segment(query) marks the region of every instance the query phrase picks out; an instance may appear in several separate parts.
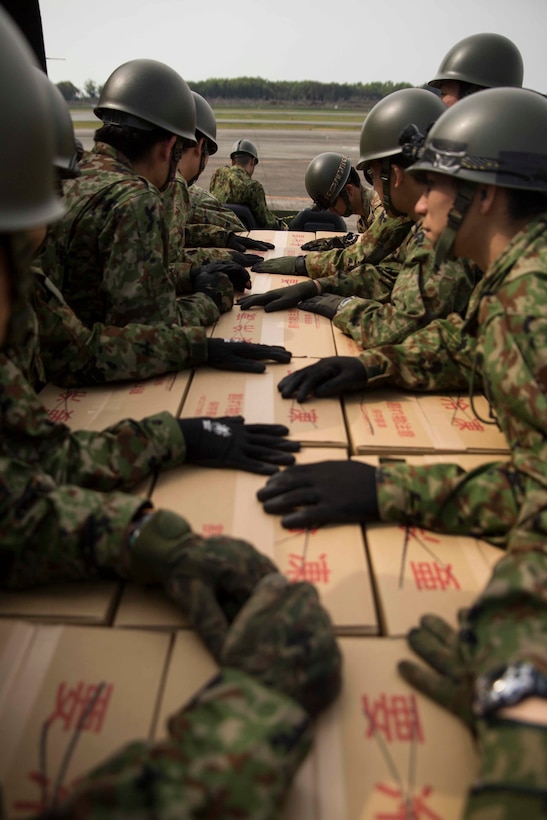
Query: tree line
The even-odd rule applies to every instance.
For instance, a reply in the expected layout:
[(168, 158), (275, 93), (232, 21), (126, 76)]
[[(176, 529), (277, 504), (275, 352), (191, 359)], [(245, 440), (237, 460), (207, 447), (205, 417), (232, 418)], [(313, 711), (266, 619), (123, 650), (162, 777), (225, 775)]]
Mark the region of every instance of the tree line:
[[(367, 105), (373, 104), (391, 92), (403, 88), (412, 86), (407, 83), (379, 82), (363, 83), (323, 83), (309, 80), (297, 81), (271, 81), (258, 77), (241, 77), (232, 79), (212, 78), (203, 81), (189, 82), (191, 88), (203, 96), (212, 104), (220, 102), (231, 103), (261, 103), (273, 105), (285, 104), (298, 105), (339, 105), (347, 107)], [(57, 85), (67, 102), (86, 101), (93, 103), (99, 98), (102, 87), (92, 80), (87, 80), (81, 90), (69, 81), (60, 81)]]

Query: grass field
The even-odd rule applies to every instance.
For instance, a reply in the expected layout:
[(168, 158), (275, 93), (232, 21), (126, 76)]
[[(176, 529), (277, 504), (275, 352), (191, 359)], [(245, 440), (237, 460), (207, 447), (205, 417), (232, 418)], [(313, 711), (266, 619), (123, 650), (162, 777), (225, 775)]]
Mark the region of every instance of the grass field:
[[(366, 112), (353, 109), (337, 109), (329, 108), (315, 109), (265, 106), (255, 108), (243, 107), (215, 106), (215, 112), (218, 125), (228, 127), (233, 123), (235, 128), (248, 125), (256, 129), (264, 128), (273, 129), (300, 129), (304, 127), (309, 130), (320, 129), (354, 130), (361, 127)], [(92, 117), (91, 110), (89, 119), (85, 118), (86, 113), (85, 109), (80, 108), (70, 110), (75, 115), (74, 120), (75, 128), (98, 128), (98, 120)]]

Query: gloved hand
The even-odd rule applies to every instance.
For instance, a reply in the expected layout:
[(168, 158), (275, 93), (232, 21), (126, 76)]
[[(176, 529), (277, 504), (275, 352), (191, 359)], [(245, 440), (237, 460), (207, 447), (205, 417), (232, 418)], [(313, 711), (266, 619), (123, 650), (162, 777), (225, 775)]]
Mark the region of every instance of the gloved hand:
[(257, 344), (234, 340), (207, 339), (208, 351), (208, 364), (216, 369), (232, 371), (262, 373), (266, 368), (262, 361), (267, 360), (282, 363), (290, 363), (292, 354), (282, 346)]
[(314, 281), (310, 281), (298, 283), (287, 287), (274, 289), (265, 293), (244, 297), (238, 300), (237, 304), (244, 310), (248, 310), (260, 306), (264, 306), (265, 312), (274, 312), (291, 308), (296, 306), (304, 299), (317, 295), (318, 293), (317, 287)]
[(255, 254), (244, 253), (237, 251), (229, 251), (232, 258), (235, 263), (245, 268), (247, 268), (257, 264), (263, 261), (263, 257)]
[(178, 420), (186, 443), (186, 461), (200, 466), (211, 467), (233, 468), (263, 475), (271, 475), (277, 471), (277, 465), (292, 465), (295, 460), (292, 454), (300, 449), (300, 443), (284, 438), (290, 432), (285, 426), (274, 424), (244, 424), (243, 416), (231, 416), (215, 418), (202, 417)]
[(252, 285), (249, 273), (242, 265), (225, 260), (226, 261), (214, 261), (201, 266), (197, 277), (201, 277), (207, 275), (214, 277), (220, 275), (227, 276), (232, 284), (235, 291), (239, 292), (243, 292), (246, 288), (250, 289)]
[(190, 279), (193, 292), (202, 292), (212, 300), (218, 308), (221, 313), (228, 312), (233, 307), (234, 293), (234, 288), (229, 278), (224, 274), (220, 272), (209, 272), (202, 269), (208, 266), (203, 266), (203, 268), (199, 268), (190, 272)]
[(359, 462), (346, 460), (319, 462), (307, 465), (295, 465), (273, 476), (257, 494), (258, 500), (262, 502), (267, 513), (284, 514), (280, 522), (286, 529), (311, 529), (330, 523), (351, 523), (379, 521), (376, 482), (376, 468)]
[(183, 610), (216, 659), (218, 659), (231, 621), (250, 596), (259, 580), (270, 573), (277, 573), (277, 568), (271, 561), (246, 542), (239, 539), (221, 536), (204, 539), (192, 532), (186, 521), (175, 513), (167, 510), (162, 510), (152, 513), (129, 548), (129, 574), (134, 580), (148, 584), (161, 584), (169, 597)]
[(295, 398), (300, 403), (304, 403), (311, 395), (320, 398), (338, 396), (344, 393), (362, 391), (366, 388), (367, 380), (367, 372), (359, 358), (352, 356), (331, 356), (288, 375), (279, 382), (278, 389), (281, 393), (283, 398)]
[(304, 276), (308, 275), (305, 263), (305, 256), (287, 256), (285, 257), (279, 257), (264, 261), (252, 267), (253, 272), (280, 274), (295, 274)]
[[(398, 665), (399, 674), (412, 686), (458, 717), (474, 732), (475, 718), (472, 712), (472, 706), (474, 679), (465, 645), (460, 642), (460, 633), (439, 617), (431, 614), (426, 614), (421, 618), (419, 627), (411, 629), (407, 636), (407, 642), (414, 651), (430, 668), (429, 669), (409, 661), (401, 661)], [(460, 610), (458, 617), (461, 623), (465, 614)]]
[(332, 320), (340, 308), (355, 297), (349, 297), (339, 296), (335, 294), (318, 294), (317, 296), (304, 300), (298, 304), (298, 309), (321, 315)]
[(244, 253), (248, 250), (252, 250), (267, 251), (275, 248), (275, 245), (271, 243), (244, 237), (234, 233), (230, 233), (228, 237), (227, 246), (229, 248)]
[(321, 252), (336, 249), (344, 249), (354, 244), (360, 235), (350, 232), (346, 234), (347, 235), (312, 240), (301, 245), (301, 250), (312, 251), (317, 251)]
[(319, 602), (317, 591), (311, 584), (304, 582), (289, 584), (283, 575), (271, 574), (261, 580), (231, 626), (222, 649), (220, 660), (221, 666), (236, 668), (259, 680), (263, 684), (287, 695), (300, 704), (313, 718), (329, 706), (339, 693), (341, 686), (341, 656), (334, 635), (330, 618)]

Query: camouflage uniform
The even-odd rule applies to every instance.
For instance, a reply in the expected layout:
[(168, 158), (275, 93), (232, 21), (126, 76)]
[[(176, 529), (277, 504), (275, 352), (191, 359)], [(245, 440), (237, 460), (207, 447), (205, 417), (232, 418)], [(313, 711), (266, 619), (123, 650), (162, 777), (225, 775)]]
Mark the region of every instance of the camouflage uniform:
[[(123, 155), (104, 143), (98, 143), (81, 163), (81, 176), (66, 183), (65, 197), (66, 215), (51, 228), (42, 253), (42, 263), (45, 273), (61, 291), (79, 318), (90, 327), (95, 321), (121, 326), (131, 322), (183, 324), (188, 321), (188, 307), (178, 305), (176, 294), (183, 290), (172, 269), (168, 267), (168, 227), (160, 194), (157, 188), (137, 174)], [(201, 292), (187, 297), (201, 306), (211, 300)], [(191, 289), (186, 275), (187, 292)]]
[(543, 213), (515, 236), (487, 272), (473, 294), (464, 320), (452, 318), (433, 323), (400, 345), (362, 352), (360, 358), (367, 370), (370, 385), (387, 383), (419, 390), (478, 388), (480, 379), (512, 452), (511, 462), (494, 462), (467, 473), (454, 464), (418, 467), (402, 464), (379, 469), (377, 480), (381, 520), (403, 522), (440, 531), (477, 536), (507, 548), (526, 549), (547, 537), (547, 402), (545, 381), (547, 341), (547, 247), (545, 236), (547, 215)]
[[(159, 324), (153, 326), (133, 324), (118, 328), (97, 323), (90, 329), (83, 325), (59, 292), (39, 269), (35, 269), (33, 286), (30, 297), (33, 310), (29, 307), (25, 317), (19, 319), (18, 339), (24, 336), (9, 356), (16, 359), (28, 380), (37, 388), (47, 381), (66, 386), (98, 384), (114, 381), (143, 379), (205, 363), (207, 359), (207, 337), (203, 327)], [(210, 315), (203, 317), (203, 325), (214, 321), (212, 300), (208, 300), (210, 304)]]
[(385, 213), (383, 206), (379, 197), (375, 190), (367, 187), (361, 186), (362, 215), (358, 216), (357, 225), (357, 232), (361, 234), (366, 232), (375, 221), (379, 219), (382, 213)]
[(194, 225), (215, 225), (227, 231), (238, 232), (247, 231), (246, 227), (232, 210), (223, 205), (207, 190), (198, 186), (196, 183), (188, 188), (190, 197), (189, 228)]
[(310, 720), (305, 711), (292, 699), (239, 670), (226, 668), (168, 721), (169, 738), (157, 743), (133, 742), (84, 777), (66, 802), (55, 811), (55, 817), (85, 820), (115, 820), (130, 816), (136, 820), (174, 817), (186, 820), (197, 817), (248, 818), (255, 820), (272, 820), (277, 817), (292, 778), (311, 746)]
[(202, 265), (212, 261), (232, 261), (233, 258), (228, 250), (224, 249), (228, 233), (219, 231), (213, 226), (202, 226), (199, 236), (195, 234), (195, 239), (204, 240), (197, 243), (190, 240), (188, 224), (190, 208), (190, 196), (188, 186), (181, 174), (177, 172), (173, 181), (161, 195), (169, 227), (169, 269), (176, 282), (177, 292), (185, 293), (190, 289), (189, 276), (190, 268), (194, 265)]
[(417, 224), (398, 250), (398, 258), (402, 265), (395, 278), (388, 265), (373, 266), (364, 264), (343, 275), (319, 280), (323, 291), (364, 298), (352, 298), (348, 304), (338, 310), (333, 319), (333, 324), (365, 348), (398, 343), (421, 327), (436, 319), (453, 313), (464, 314), (471, 294), (481, 275), (477, 267), (461, 259), (443, 264), (440, 268), (435, 268), (433, 248)]
[(231, 203), (238, 204), (248, 207), (255, 218), (259, 229), (287, 230), (287, 224), (279, 218), (268, 208), (264, 189), (260, 182), (252, 178), (241, 166), (221, 166), (213, 173), (210, 183), (210, 192), (222, 203)]
[(320, 252), (310, 252), (305, 256), (307, 275), (313, 280), (346, 272), (366, 262), (377, 265), (381, 260), (385, 259), (395, 277), (401, 266), (399, 258), (398, 248), (411, 230), (415, 223), (407, 217), (391, 218), (381, 207), (369, 228), (365, 231), (357, 242), (347, 248)]

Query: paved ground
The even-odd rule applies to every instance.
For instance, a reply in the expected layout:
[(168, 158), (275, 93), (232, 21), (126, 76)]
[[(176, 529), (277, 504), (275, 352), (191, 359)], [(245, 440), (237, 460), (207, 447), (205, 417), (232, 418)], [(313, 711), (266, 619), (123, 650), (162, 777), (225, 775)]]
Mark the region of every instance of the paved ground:
[[(348, 131), (310, 129), (306, 130), (304, 126), (302, 130), (274, 130), (246, 128), (244, 131), (219, 127), (218, 136), (219, 152), (210, 158), (206, 169), (200, 178), (199, 183), (202, 187), (208, 188), (212, 173), (219, 165), (228, 164), (230, 151), (235, 141), (243, 136), (254, 142), (257, 147), (260, 161), (255, 171), (256, 178), (261, 181), (266, 190), (270, 207), (286, 210), (292, 209), (296, 211), (311, 204), (304, 185), (304, 175), (308, 164), (315, 155), (325, 151), (336, 151), (347, 154), (354, 162), (358, 160), (359, 148), (359, 129), (353, 134)], [(75, 120), (76, 133), (86, 149), (92, 146), (94, 132), (90, 129), (78, 129), (78, 124)], [(349, 230), (355, 228), (355, 218), (347, 220)]]

